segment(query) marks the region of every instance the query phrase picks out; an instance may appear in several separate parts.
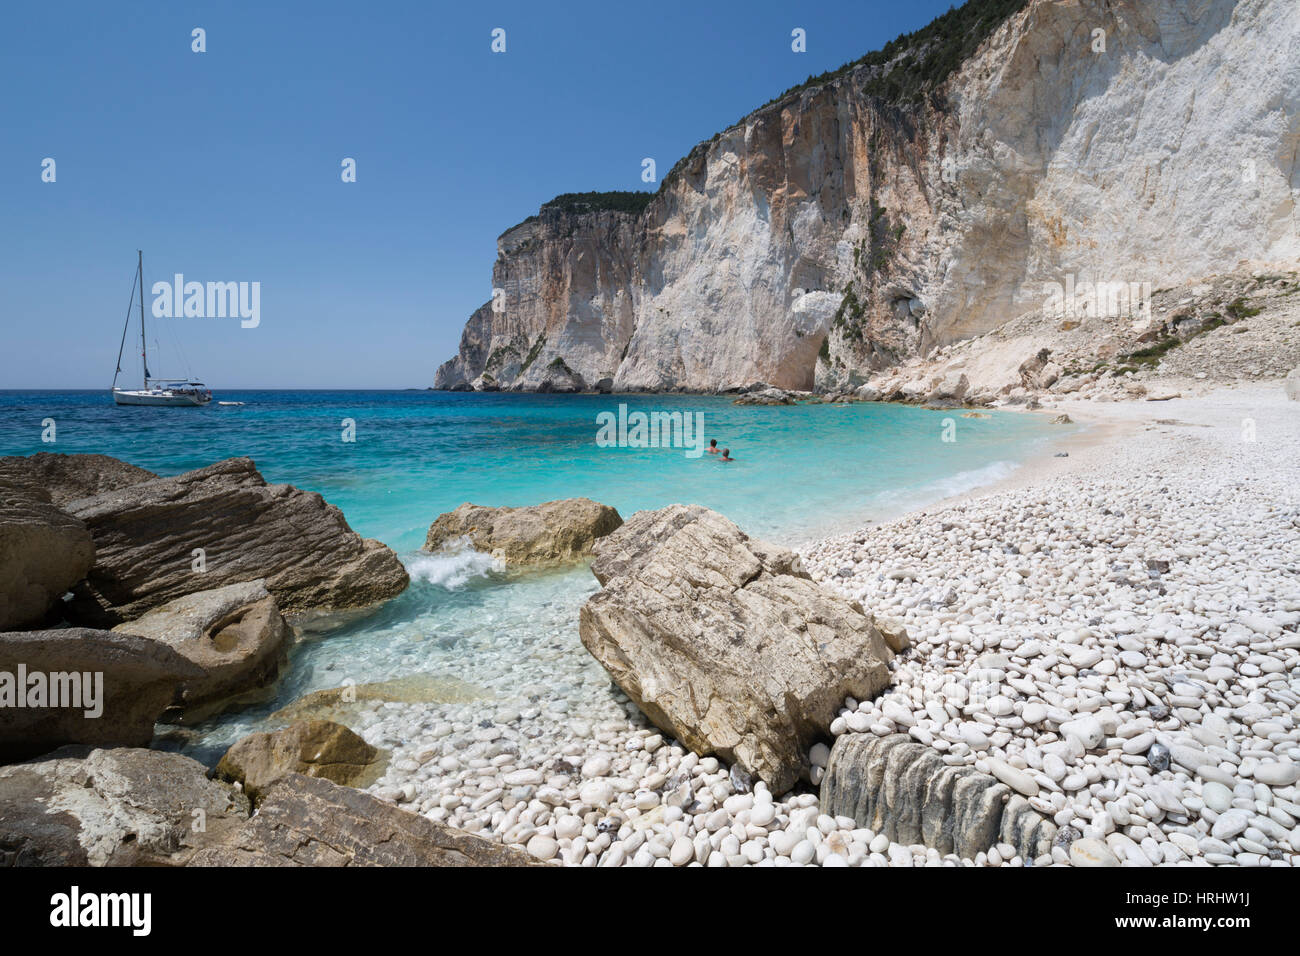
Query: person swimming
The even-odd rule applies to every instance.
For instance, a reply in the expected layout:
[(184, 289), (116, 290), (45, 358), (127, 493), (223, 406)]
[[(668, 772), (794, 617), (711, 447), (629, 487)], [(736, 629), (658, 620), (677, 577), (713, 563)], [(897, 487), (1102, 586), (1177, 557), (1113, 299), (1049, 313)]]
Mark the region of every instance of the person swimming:
[(707, 451), (710, 454), (718, 454), (719, 450), (717, 447), (717, 439), (711, 439)]
[(721, 457), (717, 460), (724, 462), (733, 462), (737, 459), (730, 457), (729, 448), (724, 448), (721, 453)]

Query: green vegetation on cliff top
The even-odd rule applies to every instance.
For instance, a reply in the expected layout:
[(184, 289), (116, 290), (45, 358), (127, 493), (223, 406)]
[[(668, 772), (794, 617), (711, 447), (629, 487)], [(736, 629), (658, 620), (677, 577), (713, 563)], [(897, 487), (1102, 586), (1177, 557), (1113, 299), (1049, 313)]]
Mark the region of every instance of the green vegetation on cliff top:
[(945, 81), (984, 41), (998, 27), (1027, 4), (1028, 0), (970, 0), (959, 7), (953, 8), (919, 30), (899, 36), (879, 50), (816, 76), (809, 76), (805, 82), (789, 89), (765, 105), (771, 105), (805, 89), (832, 81), (859, 67), (876, 67), (864, 84), (863, 91), (894, 105), (915, 105)]
[(619, 191), (597, 192), (593, 192), (561, 194), (542, 204), (538, 215), (530, 216), (510, 229), (538, 220), (542, 211), (557, 210), (567, 214), (577, 214), (602, 211), (614, 211), (636, 216), (644, 210), (654, 196), (655, 192), (641, 191)]
[[(816, 76), (810, 76), (802, 83), (788, 89), (728, 128), (741, 125), (749, 116), (811, 88), (821, 86), (841, 78), (860, 67), (871, 67), (862, 86), (863, 92), (876, 97), (886, 105), (902, 107), (918, 105), (944, 82), (1002, 24), (1026, 5), (1030, 0), (967, 0), (917, 31), (899, 36), (879, 50)], [(676, 163), (660, 183), (660, 191), (673, 180), (689, 159), (689, 154)]]

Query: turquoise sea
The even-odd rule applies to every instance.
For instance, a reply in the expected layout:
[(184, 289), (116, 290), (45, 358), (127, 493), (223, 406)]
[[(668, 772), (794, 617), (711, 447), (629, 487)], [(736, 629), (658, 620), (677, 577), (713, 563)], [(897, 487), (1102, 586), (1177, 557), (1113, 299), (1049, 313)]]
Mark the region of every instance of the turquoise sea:
[[(597, 586), (587, 570), (507, 577), (484, 556), (467, 551), (431, 556), (417, 551), (436, 516), (466, 501), (487, 505), (522, 505), (582, 495), (616, 507), (623, 515), (676, 502), (704, 504), (725, 514), (748, 532), (788, 545), (867, 524), (1002, 477), (1064, 432), (1043, 416), (995, 412), (982, 419), (963, 418), (961, 412), (875, 404), (748, 407), (721, 396), (472, 394), (419, 391), (220, 391), (215, 398), (246, 404), (188, 409), (116, 407), (106, 390), (48, 392), (0, 391), (0, 454), (96, 452), (111, 455), (168, 476), (231, 456), (250, 455), (267, 479), (314, 490), (342, 509), (352, 527), (395, 548), (414, 579), (410, 590), (371, 617), (297, 646), (274, 703), (210, 720), (186, 746), (203, 757), (259, 725), (271, 710), (311, 690), (339, 685), (341, 673), (360, 683), (420, 673), (473, 677), (478, 684), (509, 688), (513, 666), (529, 662), (539, 646), (577, 648), (577, 608)], [(688, 412), (702, 416), (705, 435), (730, 448), (735, 463), (689, 457), (682, 448), (601, 447), (597, 442), (599, 414), (618, 414), (620, 403), (633, 412)], [(53, 420), (55, 442), (43, 442)]]

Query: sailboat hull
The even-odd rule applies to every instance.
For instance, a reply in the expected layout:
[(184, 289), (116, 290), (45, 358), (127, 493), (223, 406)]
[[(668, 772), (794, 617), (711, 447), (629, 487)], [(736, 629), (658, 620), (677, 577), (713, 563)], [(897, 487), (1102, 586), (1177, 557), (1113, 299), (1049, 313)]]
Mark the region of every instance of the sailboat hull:
[(117, 405), (190, 407), (206, 405), (211, 400), (210, 395), (197, 395), (178, 393), (167, 391), (147, 391), (114, 389), (112, 395)]

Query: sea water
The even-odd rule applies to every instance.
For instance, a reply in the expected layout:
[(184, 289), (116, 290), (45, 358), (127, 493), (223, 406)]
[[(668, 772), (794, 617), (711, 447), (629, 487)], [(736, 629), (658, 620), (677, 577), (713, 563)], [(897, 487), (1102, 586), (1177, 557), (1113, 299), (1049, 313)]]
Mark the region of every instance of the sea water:
[[(419, 391), (236, 391), (215, 396), (244, 405), (195, 408), (119, 407), (103, 392), (0, 392), (0, 454), (93, 452), (111, 455), (168, 476), (233, 456), (251, 456), (266, 479), (316, 491), (341, 509), (354, 530), (393, 546), (411, 573), (412, 587), (371, 616), (297, 645), (273, 701), (223, 714), (180, 736), (185, 749), (207, 760), (244, 733), (267, 726), (271, 712), (313, 690), (423, 675), (503, 699), (528, 679), (583, 700), (609, 683), (577, 641), (577, 609), (598, 587), (586, 568), (541, 574), (508, 574), (489, 556), (461, 548), (433, 555), (419, 551), (431, 521), (462, 503), (518, 506), (580, 495), (616, 507), (623, 515), (676, 502), (705, 504), (730, 518), (747, 532), (789, 546), (858, 527), (999, 479), (1064, 431), (1041, 416), (995, 412), (969, 419), (960, 411), (877, 404), (772, 406), (736, 406), (725, 396), (484, 394)], [(640, 412), (688, 413), (736, 459), (729, 464), (683, 447), (625, 447), (597, 441), (601, 413), (619, 415)]]

